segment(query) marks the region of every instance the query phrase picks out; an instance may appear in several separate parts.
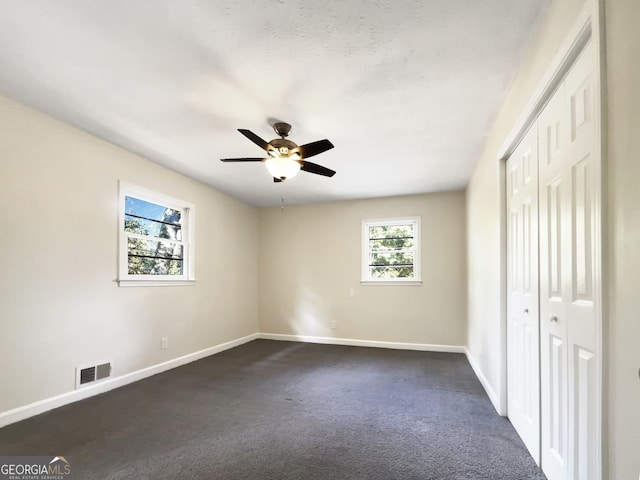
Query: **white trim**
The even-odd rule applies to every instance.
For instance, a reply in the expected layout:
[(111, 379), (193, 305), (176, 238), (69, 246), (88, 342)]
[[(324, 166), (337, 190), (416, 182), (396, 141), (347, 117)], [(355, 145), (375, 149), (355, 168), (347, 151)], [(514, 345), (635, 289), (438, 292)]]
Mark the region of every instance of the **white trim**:
[(593, 18), (594, 14), (591, 2), (587, 2), (583, 8), (577, 20), (557, 52), (521, 114), (498, 151), (498, 160), (502, 161), (507, 159), (520, 142), (527, 131), (541, 112), (586, 45), (593, 35)]
[(476, 375), (483, 387), (492, 404), (499, 415), (503, 416), (507, 416), (506, 399), (503, 401), (501, 396), (496, 393), (491, 386), (491, 384), (484, 375), (479, 363), (475, 361), (469, 350), (464, 348), (467, 359)]
[[(606, 292), (603, 287), (606, 274), (606, 170), (607, 137), (606, 122), (606, 50), (604, 34), (604, 0), (587, 0), (578, 17), (538, 84), (529, 101), (498, 151), (497, 160), (503, 163), (507, 160), (522, 139), (528, 128), (532, 125), (588, 43), (593, 40), (596, 56), (594, 77), (596, 89), (594, 109), (597, 135), (595, 151), (600, 153), (600, 159), (596, 166), (596, 174), (600, 176), (600, 185), (595, 200), (594, 208), (599, 221), (593, 247), (594, 268), (600, 270), (593, 287), (595, 300), (598, 304), (596, 315), (598, 333), (597, 372), (598, 403), (595, 408), (598, 417), (596, 432), (599, 453), (595, 461), (596, 466), (594, 474), (596, 479), (604, 478), (608, 459), (603, 434), (606, 428), (606, 420), (603, 409), (606, 399), (604, 384), (605, 347), (604, 342)], [(502, 403), (498, 401), (494, 402), (497, 412), (507, 414), (506, 355), (506, 326), (507, 322), (506, 303), (506, 235), (501, 232), (501, 248), (503, 265), (501, 269), (501, 332), (504, 364), (500, 368), (502, 384), (499, 388), (499, 394), (496, 399), (505, 399)], [(506, 196), (503, 192), (501, 199), (501, 228), (506, 228)], [(502, 186), (507, 184), (501, 178)], [(488, 384), (487, 392), (491, 398)]]
[(352, 346), (382, 348), (404, 350), (426, 351), (450, 353), (465, 353), (467, 349), (463, 346), (428, 344), (379, 341), (371, 340), (312, 336), (288, 334), (278, 334), (260, 333), (258, 338), (272, 340), (311, 343)]
[[(422, 246), (421, 233), (421, 216), (416, 216), (369, 219), (362, 220), (361, 235), (361, 285), (421, 285), (421, 250)], [(405, 225), (406, 224), (414, 224), (414, 244), (413, 251), (414, 255), (413, 264), (413, 277), (407, 278), (386, 278), (378, 280), (372, 277), (369, 267), (369, 226)]]
[(90, 384), (78, 390), (71, 391), (7, 411), (0, 412), (0, 427), (8, 425), (65, 405), (115, 389), (165, 371), (184, 365), (249, 342), (259, 338), (258, 334), (252, 334), (195, 352), (155, 365), (120, 376), (107, 379), (96, 384)]
[[(119, 207), (118, 218), (118, 276), (116, 280), (119, 286), (174, 286), (178, 285), (189, 286), (195, 284), (195, 263), (194, 259), (195, 247), (195, 204), (175, 198), (120, 180), (118, 184)], [(127, 270), (127, 236), (124, 231), (125, 217), (125, 196), (130, 196), (178, 210), (184, 212), (182, 227), (182, 241), (174, 242), (183, 245), (184, 250), (183, 267), (184, 271), (182, 275), (163, 276), (155, 275), (128, 275)]]
[[(506, 160), (499, 163), (499, 180), (502, 187), (499, 191), (499, 199), (501, 211), (500, 248), (501, 252), (500, 259), (500, 323), (499, 325), (500, 345), (504, 347), (500, 353), (499, 378), (499, 383), (497, 389), (496, 401), (494, 405), (501, 415), (508, 416), (508, 367), (507, 352), (508, 330), (507, 325), (508, 321), (507, 312), (507, 287), (508, 277), (507, 266), (508, 262), (507, 241), (507, 220), (508, 216), (507, 207), (507, 189)], [(496, 393), (489, 385), (488, 387), (491, 391)]]
[(593, 0), (593, 42), (596, 57), (594, 63), (595, 96), (594, 110), (598, 114), (594, 116), (595, 128), (598, 133), (595, 140), (595, 150), (600, 156), (594, 173), (599, 176), (600, 184), (596, 193), (594, 207), (595, 213), (594, 226), (597, 230), (594, 235), (593, 256), (594, 270), (599, 272), (594, 281), (594, 300), (598, 306), (596, 310), (598, 361), (596, 365), (596, 376), (599, 393), (595, 410), (598, 418), (594, 434), (598, 440), (597, 448), (598, 452), (595, 460), (596, 480), (608, 477), (609, 465), (609, 454), (604, 435), (607, 428), (607, 420), (604, 414), (608, 399), (605, 384), (605, 376), (608, 354), (605, 344), (605, 335), (607, 318), (605, 314), (608, 304), (607, 289), (603, 286), (607, 284), (608, 261), (607, 235), (608, 213), (607, 150), (608, 135), (607, 118), (607, 88), (605, 20), (604, 14), (605, 8), (605, 0)]
[(162, 286), (192, 286), (196, 284), (196, 280), (194, 279), (192, 280), (164, 280), (160, 281), (140, 280), (117, 280), (118, 285), (121, 287)]

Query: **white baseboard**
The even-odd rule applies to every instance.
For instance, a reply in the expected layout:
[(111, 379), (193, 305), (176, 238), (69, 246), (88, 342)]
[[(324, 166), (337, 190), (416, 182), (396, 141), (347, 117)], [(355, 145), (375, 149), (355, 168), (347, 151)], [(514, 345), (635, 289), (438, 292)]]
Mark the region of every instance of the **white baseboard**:
[(151, 376), (201, 359), (257, 339), (263, 339), (352, 346), (453, 353), (465, 353), (495, 407), (494, 395), (480, 371), (475, 365), (465, 347), (461, 346), (394, 342), (314, 336), (256, 333), (202, 350), (114, 378), (110, 378), (91, 385), (0, 413), (0, 427), (8, 425), (65, 405), (79, 401), (138, 381)]
[(264, 339), (286, 341), (339, 345), (369, 347), (408, 350), (428, 351), (452, 353), (466, 353), (466, 348), (462, 346), (443, 345), (394, 342), (388, 342), (368, 340), (328, 337), (322, 337), (299, 335), (281, 334), (259, 333), (258, 338)]
[(482, 370), (469, 351), (465, 347), (465, 352), (468, 360), (471, 366), (486, 392), (492, 404), (499, 415), (503, 416), (507, 415), (506, 409), (500, 400), (500, 398), (495, 392), (486, 378)]
[(258, 334), (253, 334), (192, 353), (155, 365), (117, 377), (104, 380), (98, 383), (42, 400), (33, 403), (0, 413), (0, 427), (8, 425), (45, 412), (52, 409), (103, 393), (108, 391), (143, 379), (151, 376), (198, 360), (260, 338)]

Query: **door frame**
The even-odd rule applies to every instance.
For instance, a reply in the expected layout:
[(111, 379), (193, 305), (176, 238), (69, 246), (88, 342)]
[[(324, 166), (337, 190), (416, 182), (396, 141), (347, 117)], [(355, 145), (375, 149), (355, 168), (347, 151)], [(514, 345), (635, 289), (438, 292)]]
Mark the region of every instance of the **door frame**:
[(589, 41), (593, 42), (595, 52), (594, 77), (595, 84), (594, 119), (597, 134), (595, 151), (601, 155), (595, 173), (599, 179), (599, 187), (596, 192), (594, 208), (597, 221), (594, 249), (594, 269), (595, 273), (594, 294), (597, 305), (596, 309), (598, 356), (596, 377), (598, 393), (596, 441), (599, 453), (596, 463), (597, 478), (602, 478), (602, 472), (607, 468), (602, 434), (606, 431), (604, 411), (606, 400), (604, 393), (603, 374), (607, 352), (604, 340), (606, 296), (603, 286), (605, 282), (606, 210), (606, 87), (604, 17), (604, 0), (587, 0), (579, 16), (552, 60), (534, 92), (498, 151), (498, 159), (500, 171), (500, 202), (501, 214), (500, 249), (501, 253), (500, 280), (500, 299), (501, 317), (500, 322), (501, 342), (501, 382), (497, 410), (500, 415), (507, 416), (507, 253), (507, 221), (506, 162), (544, 108)]

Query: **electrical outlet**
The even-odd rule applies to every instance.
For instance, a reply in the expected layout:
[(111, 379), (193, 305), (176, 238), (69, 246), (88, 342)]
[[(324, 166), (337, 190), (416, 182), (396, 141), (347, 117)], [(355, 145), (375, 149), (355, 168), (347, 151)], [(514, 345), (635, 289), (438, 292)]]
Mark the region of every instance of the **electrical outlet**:
[(337, 327), (337, 322), (335, 320), (331, 320), (330, 324), (330, 328), (332, 329), (336, 329)]
[(168, 349), (169, 347), (169, 341), (168, 337), (164, 337), (162, 338), (161, 339), (161, 349)]
[(349, 290), (348, 294), (349, 298), (354, 298), (355, 296), (355, 290), (353, 289), (349, 289)]

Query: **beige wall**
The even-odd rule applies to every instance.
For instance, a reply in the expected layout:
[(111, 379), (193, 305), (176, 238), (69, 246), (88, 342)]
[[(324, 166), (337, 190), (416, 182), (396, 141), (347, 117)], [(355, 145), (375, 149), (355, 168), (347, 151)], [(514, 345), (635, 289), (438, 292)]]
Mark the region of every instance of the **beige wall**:
[(640, 150), (640, 33), (640, 3), (636, 0), (606, 0), (606, 15), (608, 123), (608, 183), (609, 247), (607, 256), (609, 309), (608, 322), (608, 363), (604, 375), (608, 382), (609, 455), (610, 459), (609, 479), (636, 479), (640, 474), (640, 380), (638, 376), (640, 365), (640, 310), (637, 287), (640, 274), (640, 159), (637, 154)]
[[(106, 360), (112, 360), (116, 377), (257, 332), (258, 211), (189, 179), (18, 104), (0, 97), (0, 204), (1, 208), (0, 263), (0, 412), (74, 390), (75, 366)], [(120, 287), (115, 283), (117, 264), (118, 179), (196, 204), (196, 285), (176, 287)], [(160, 351), (160, 337), (169, 337), (170, 348)]]
[[(463, 346), (465, 342), (466, 321), (465, 212), (464, 192), (445, 193), (286, 207), (283, 214), (280, 208), (264, 209), (260, 213), (260, 326), (263, 333), (343, 338), (361, 340), (438, 345)], [(361, 262), (361, 223), (363, 219), (413, 216), (420, 215), (422, 223), (422, 286), (360, 286)], [(335, 331), (330, 328), (330, 321), (338, 323)], [(355, 290), (355, 298), (349, 298), (349, 289)]]
[[(640, 472), (640, 458), (637, 454), (637, 447), (640, 442), (640, 382), (638, 378), (640, 363), (640, 324), (636, 288), (638, 273), (640, 269), (640, 165), (636, 152), (640, 151), (640, 96), (637, 91), (640, 80), (640, 67), (635, 59), (640, 58), (640, 4), (635, 0), (605, 0), (607, 108), (606, 112), (608, 145), (605, 163), (608, 174), (607, 216), (604, 290), (608, 305), (605, 315), (605, 429), (604, 444), (608, 454), (603, 478), (614, 480), (637, 479)], [(467, 345), (471, 355), (492, 389), (498, 394), (504, 390), (504, 363), (502, 353), (501, 285), (499, 270), (495, 267), (501, 263), (500, 222), (500, 190), (502, 186), (497, 158), (499, 148), (525, 107), (562, 42), (575, 22), (583, 6), (581, 0), (567, 0), (560, 2), (553, 2), (505, 104), (489, 135), (484, 152), (478, 163), (467, 191), (467, 208), (469, 292), (469, 321)]]

